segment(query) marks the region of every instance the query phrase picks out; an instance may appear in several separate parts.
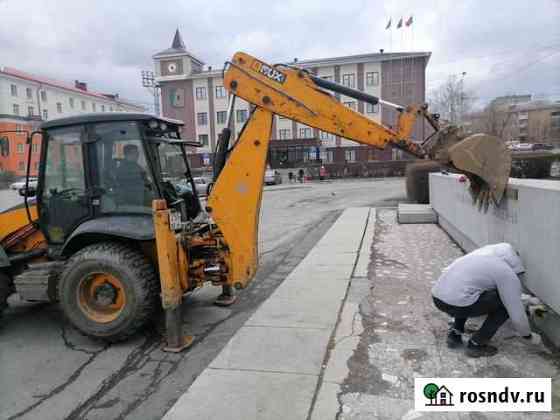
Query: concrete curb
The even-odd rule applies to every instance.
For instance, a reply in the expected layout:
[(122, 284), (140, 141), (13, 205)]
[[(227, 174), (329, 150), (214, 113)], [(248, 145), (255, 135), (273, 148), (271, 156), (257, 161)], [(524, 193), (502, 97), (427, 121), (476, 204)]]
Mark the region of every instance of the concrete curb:
[(326, 398), (331, 400), (332, 408), (338, 410), (336, 395), (328, 394), (328, 386), (322, 386), (323, 379), (330, 371), (324, 363), (331, 338), (344, 334), (353, 323), (345, 319), (342, 309), (352, 277), (366, 276), (374, 230), (365, 228), (375, 221), (375, 208), (348, 208), (304, 259), (233, 337), (220, 353), (165, 415), (164, 420), (228, 418), (232, 420), (269, 419), (306, 419), (312, 416), (313, 406), (325, 411)]

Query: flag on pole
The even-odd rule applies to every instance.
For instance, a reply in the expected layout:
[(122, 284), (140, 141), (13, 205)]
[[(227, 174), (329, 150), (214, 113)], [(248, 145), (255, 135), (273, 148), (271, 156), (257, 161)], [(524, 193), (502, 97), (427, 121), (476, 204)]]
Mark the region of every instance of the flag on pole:
[(390, 28), (391, 26), (391, 22), (392, 24), (391, 18), (390, 18), (385, 28), (386, 30)]
[(412, 25), (413, 21), (413, 16), (411, 15), (407, 21), (406, 20), (405, 24), (407, 27)]
[(396, 27), (398, 29), (402, 27), (403, 23), (403, 18), (401, 17)]

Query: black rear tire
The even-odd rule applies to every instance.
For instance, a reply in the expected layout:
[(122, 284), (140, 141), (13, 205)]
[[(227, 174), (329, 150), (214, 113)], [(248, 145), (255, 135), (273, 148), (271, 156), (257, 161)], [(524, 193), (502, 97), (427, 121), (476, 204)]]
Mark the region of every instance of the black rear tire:
[[(61, 276), (58, 289), (59, 301), (64, 313), (70, 322), (78, 329), (87, 335), (113, 342), (123, 341), (133, 335), (149, 321), (158, 307), (159, 283), (153, 267), (149, 260), (140, 252), (125, 245), (113, 242), (104, 242), (89, 246), (79, 251), (69, 259)], [(124, 296), (124, 302), (117, 313), (111, 315), (114, 319), (101, 319), (96, 313), (92, 314), (88, 307), (81, 298), (85, 282), (101, 274), (109, 277), (116, 279), (121, 287), (116, 290)]]

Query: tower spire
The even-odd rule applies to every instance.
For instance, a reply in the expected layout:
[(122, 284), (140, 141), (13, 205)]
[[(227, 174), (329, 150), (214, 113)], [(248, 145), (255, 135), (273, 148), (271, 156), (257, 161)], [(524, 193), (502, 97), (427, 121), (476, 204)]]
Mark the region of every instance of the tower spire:
[(181, 50), (185, 50), (186, 48), (181, 35), (178, 28), (177, 29), (174, 36), (172, 44), (172, 48)]

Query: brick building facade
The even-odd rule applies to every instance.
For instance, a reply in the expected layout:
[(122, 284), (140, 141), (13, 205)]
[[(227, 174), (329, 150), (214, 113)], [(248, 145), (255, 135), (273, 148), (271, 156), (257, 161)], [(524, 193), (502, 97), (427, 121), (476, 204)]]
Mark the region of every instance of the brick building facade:
[[(30, 132), (37, 129), (42, 121), (81, 113), (96, 112), (143, 112), (144, 108), (121, 99), (118, 94), (102, 94), (89, 90), (85, 82), (76, 81), (72, 84), (56, 81), (33, 75), (8, 67), (0, 68), (0, 145), (0, 172), (8, 171), (18, 176), (24, 176), (26, 171), (27, 155), (25, 131)], [(40, 145), (37, 136), (31, 150), (31, 174), (37, 174)]]

